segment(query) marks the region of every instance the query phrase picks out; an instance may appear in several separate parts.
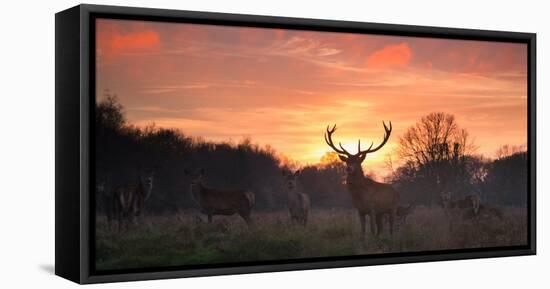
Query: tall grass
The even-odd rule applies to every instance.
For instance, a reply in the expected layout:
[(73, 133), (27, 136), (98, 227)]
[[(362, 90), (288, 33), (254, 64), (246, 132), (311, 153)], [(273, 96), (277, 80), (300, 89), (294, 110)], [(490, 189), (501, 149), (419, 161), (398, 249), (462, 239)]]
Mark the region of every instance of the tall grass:
[(523, 245), (527, 243), (527, 218), (525, 209), (509, 208), (505, 209), (505, 218), (501, 220), (494, 218), (485, 218), (477, 220), (464, 220), (460, 218), (447, 218), (439, 208), (418, 208), (391, 236), (388, 231), (387, 225), (378, 238), (367, 232), (365, 242), (360, 243), (360, 228), (358, 219), (354, 210), (313, 210), (310, 216), (310, 221), (306, 227), (290, 224), (287, 211), (271, 212), (258, 212), (253, 215), (254, 224), (250, 229), (239, 216), (215, 216), (213, 224), (207, 224), (204, 217), (192, 211), (187, 211), (165, 216), (146, 216), (139, 223), (119, 232), (115, 223), (110, 227), (104, 217), (98, 217), (96, 229), (96, 268), (101, 270), (240, 262), (335, 256), (397, 252), (429, 251), (433, 250)]

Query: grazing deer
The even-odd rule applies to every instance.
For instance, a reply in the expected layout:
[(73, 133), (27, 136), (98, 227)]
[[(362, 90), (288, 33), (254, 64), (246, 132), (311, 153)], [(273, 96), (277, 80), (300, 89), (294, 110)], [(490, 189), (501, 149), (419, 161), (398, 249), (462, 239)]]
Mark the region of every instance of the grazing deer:
[(498, 207), (493, 205), (485, 204), (480, 204), (479, 206), (479, 210), (478, 215), (481, 217), (488, 218), (492, 218), (492, 217), (496, 218), (501, 221), (505, 219), (504, 218), (502, 210)]
[(185, 175), (190, 176), (191, 180), (190, 189), (191, 195), (193, 199), (199, 206), (202, 213), (208, 215), (208, 223), (212, 223), (212, 217), (215, 215), (228, 215), (239, 214), (245, 221), (249, 225), (253, 224), (250, 217), (255, 200), (255, 194), (249, 191), (236, 189), (219, 189), (209, 188), (204, 185), (203, 178), (205, 174), (204, 168), (193, 172), (185, 170)]
[(293, 173), (283, 169), (282, 174), (286, 179), (287, 189), (288, 207), (290, 215), (292, 222), (295, 222), (304, 226), (307, 224), (308, 216), (310, 209), (310, 199), (308, 195), (300, 191), (297, 186), (297, 179), (300, 173), (299, 169)]
[(149, 169), (141, 170), (140, 168), (138, 179), (135, 183), (129, 183), (124, 185), (120, 185), (114, 188), (113, 199), (113, 209), (118, 221), (119, 232), (123, 222), (130, 223), (135, 223), (137, 218), (141, 215), (144, 208), (145, 202), (150, 196), (153, 188), (154, 169)]
[(454, 211), (458, 211), (464, 218), (468, 215), (474, 216), (474, 217), (478, 215), (480, 207), (481, 202), (479, 196), (475, 195), (470, 195), (456, 201), (452, 201), (451, 192), (449, 191), (445, 191), (440, 194), (441, 200), (442, 205), (445, 213), (448, 217), (450, 213)]
[[(414, 205), (404, 205), (403, 206), (399, 205), (396, 210), (396, 213), (394, 223), (398, 229), (399, 228), (406, 224), (408, 216), (414, 213), (415, 207)], [(389, 211), (382, 213), (384, 218), (390, 215), (390, 211)], [(384, 231), (383, 230), (383, 226), (381, 224), (379, 228), (380, 232)]]
[(415, 206), (410, 204), (407, 206), (398, 206), (396, 213), (397, 220), (401, 222), (403, 224), (405, 224), (408, 216), (414, 213), (415, 207)]
[(357, 209), (361, 226), (361, 239), (364, 240), (365, 230), (365, 215), (369, 215), (371, 233), (374, 235), (379, 235), (382, 225), (383, 214), (389, 213), (390, 234), (393, 234), (393, 223), (395, 219), (400, 198), (399, 194), (390, 184), (380, 183), (365, 177), (363, 171), (361, 164), (365, 159), (367, 154), (375, 152), (384, 146), (388, 140), (391, 133), (392, 127), (390, 122), (389, 128), (383, 123), (385, 132), (383, 142), (373, 149), (373, 142), (367, 150), (361, 150), (361, 144), (359, 139), (358, 146), (358, 153), (352, 154), (345, 150), (339, 142), (339, 148), (335, 146), (332, 140), (332, 136), (336, 129), (336, 124), (331, 130), (328, 126), (325, 135), (325, 141), (334, 151), (338, 153), (340, 160), (346, 163), (346, 182), (348, 190), (351, 195), (353, 206)]

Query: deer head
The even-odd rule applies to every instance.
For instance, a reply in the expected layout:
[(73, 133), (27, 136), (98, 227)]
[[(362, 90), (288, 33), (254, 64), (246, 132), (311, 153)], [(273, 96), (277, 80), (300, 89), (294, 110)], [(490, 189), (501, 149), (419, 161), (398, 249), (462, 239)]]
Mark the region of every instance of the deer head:
[(354, 154), (349, 153), (339, 142), (339, 147), (336, 147), (332, 139), (332, 135), (336, 130), (336, 125), (333, 126), (332, 129), (328, 125), (325, 134), (325, 140), (328, 145), (336, 152), (341, 160), (346, 163), (346, 170), (348, 174), (353, 174), (362, 173), (361, 163), (365, 160), (367, 154), (372, 153), (377, 151), (385, 145), (388, 140), (392, 130), (392, 125), (390, 121), (389, 128), (383, 121), (384, 131), (385, 129), (384, 137), (382, 143), (377, 146), (373, 148), (373, 141), (367, 150), (361, 150), (361, 142), (362, 141), (358, 140), (358, 152)]
[(106, 183), (103, 181), (96, 183), (96, 193), (100, 195), (105, 194), (106, 190)]
[(145, 201), (149, 198), (152, 191), (153, 185), (153, 181), (155, 173), (155, 168), (149, 168), (143, 169), (139, 169), (140, 182), (144, 190), (145, 194)]
[(450, 204), (451, 200), (451, 192), (449, 191), (442, 191), (440, 194), (440, 198), (442, 207), (444, 208), (448, 208)]
[(198, 202), (199, 198), (199, 194), (200, 186), (202, 186), (203, 178), (205, 174), (205, 170), (202, 168), (193, 171), (191, 171), (187, 169), (184, 170), (185, 175), (190, 177), (190, 189), (191, 195), (194, 200)]
[(293, 190), (297, 187), (297, 179), (300, 173), (300, 170), (298, 170), (293, 173), (292, 172), (285, 169), (283, 169), (282, 174), (286, 179), (287, 185), (288, 190), (292, 191)]

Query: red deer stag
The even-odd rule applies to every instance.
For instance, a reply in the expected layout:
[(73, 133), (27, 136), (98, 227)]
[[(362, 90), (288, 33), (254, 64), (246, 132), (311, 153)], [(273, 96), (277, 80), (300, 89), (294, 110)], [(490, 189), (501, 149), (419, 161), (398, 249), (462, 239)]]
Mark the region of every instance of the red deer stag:
[(297, 186), (297, 181), (300, 171), (298, 170), (293, 173), (283, 169), (282, 174), (286, 178), (287, 192), (287, 203), (290, 215), (292, 222), (294, 222), (306, 226), (310, 209), (310, 199), (308, 195), (300, 191)]
[(142, 214), (146, 200), (150, 197), (153, 187), (154, 169), (139, 169), (139, 174), (137, 182), (118, 186), (114, 188), (113, 199), (113, 209), (114, 213), (117, 218), (119, 231), (120, 231), (123, 222), (126, 222), (126, 227), (130, 223), (135, 223), (137, 218)]
[(359, 218), (361, 225), (361, 239), (364, 240), (365, 230), (365, 215), (369, 215), (371, 233), (377, 236), (382, 228), (382, 220), (384, 214), (389, 214), (390, 234), (393, 234), (393, 223), (395, 219), (400, 198), (399, 194), (390, 184), (380, 183), (365, 177), (363, 171), (361, 164), (365, 159), (367, 154), (375, 152), (384, 146), (388, 140), (392, 130), (391, 121), (388, 129), (384, 122), (383, 124), (385, 131), (384, 137), (382, 143), (373, 149), (373, 142), (367, 150), (361, 150), (361, 144), (359, 139), (358, 146), (358, 152), (354, 154), (349, 153), (339, 142), (339, 148), (334, 145), (332, 138), (333, 133), (336, 131), (336, 124), (331, 130), (328, 126), (325, 135), (325, 141), (334, 151), (338, 153), (340, 160), (346, 163), (346, 171), (347, 175), (346, 180), (347, 187), (352, 199), (353, 206), (357, 209)]
[(250, 216), (255, 200), (255, 194), (249, 191), (236, 189), (221, 189), (209, 188), (204, 185), (203, 178), (205, 174), (204, 168), (193, 172), (185, 170), (185, 174), (191, 178), (190, 189), (192, 198), (199, 206), (202, 213), (208, 215), (208, 223), (211, 223), (213, 215), (229, 215), (238, 214), (245, 220), (248, 225), (252, 224)]

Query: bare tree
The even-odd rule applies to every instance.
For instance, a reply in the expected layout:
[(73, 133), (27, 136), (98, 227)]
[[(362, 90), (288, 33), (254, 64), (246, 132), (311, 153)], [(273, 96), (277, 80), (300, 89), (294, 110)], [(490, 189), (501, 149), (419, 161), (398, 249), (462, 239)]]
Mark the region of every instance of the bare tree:
[(414, 125), (408, 128), (406, 132), (399, 138), (399, 144), (398, 153), (401, 160), (410, 165), (414, 165), (417, 170), (425, 175), (424, 177), (432, 182), (428, 186), (429, 194), (429, 203), (433, 205), (438, 195), (443, 191), (461, 184), (458, 180), (462, 180), (465, 173), (465, 157), (475, 151), (475, 147), (470, 140), (468, 132), (466, 130), (459, 127), (454, 116), (450, 114), (439, 112), (431, 113), (423, 117)]
[(514, 155), (514, 154), (523, 152), (527, 150), (525, 145), (509, 145), (507, 144), (500, 147), (497, 150), (495, 154), (496, 159), (501, 159)]

